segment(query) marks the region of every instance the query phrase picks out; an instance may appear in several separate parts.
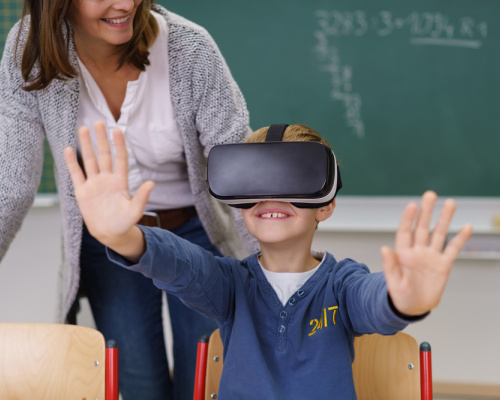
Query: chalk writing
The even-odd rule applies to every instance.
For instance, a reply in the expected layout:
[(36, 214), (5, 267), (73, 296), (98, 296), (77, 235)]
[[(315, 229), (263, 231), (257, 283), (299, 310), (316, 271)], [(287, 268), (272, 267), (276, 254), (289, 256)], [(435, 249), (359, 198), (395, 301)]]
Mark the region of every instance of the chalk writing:
[(466, 16), (454, 21), (444, 14), (437, 12), (412, 12), (404, 17), (397, 17), (390, 11), (384, 10), (375, 15), (371, 16), (362, 11), (334, 11), (318, 10), (315, 14), (318, 19), (318, 24), (321, 30), (325, 35), (334, 37), (351, 36), (360, 37), (372, 32), (381, 37), (386, 37), (397, 31), (408, 30), (410, 44), (432, 44), (478, 48), (482, 46), (482, 41), (488, 37), (488, 24), (484, 21), (476, 21), (473, 17)]
[(322, 64), (321, 69), (330, 74), (331, 91), (330, 95), (332, 99), (342, 102), (345, 110), (345, 115), (346, 124), (358, 138), (362, 139), (365, 134), (365, 129), (361, 114), (361, 108), (362, 104), (361, 97), (358, 93), (353, 92), (352, 83), (352, 76), (353, 74), (351, 66), (341, 63), (339, 53), (337, 47), (329, 44), (327, 36), (323, 30), (319, 30), (314, 33), (317, 39), (316, 50), (322, 60)]
[(488, 36), (488, 24), (484, 21), (478, 21), (469, 16), (453, 20), (442, 12), (420, 12), (414, 11), (403, 17), (397, 16), (391, 11), (383, 10), (373, 15), (369, 15), (362, 10), (350, 11), (328, 10), (317, 10), (315, 14), (318, 28), (313, 34), (317, 40), (314, 50), (319, 56), (321, 63), (320, 69), (329, 74), (331, 87), (330, 97), (334, 100), (342, 103), (345, 111), (344, 115), (346, 124), (357, 137), (361, 139), (365, 137), (365, 126), (362, 116), (362, 98), (354, 89), (354, 69), (349, 65), (343, 64), (335, 41), (343, 37), (362, 37), (370, 34), (383, 39), (400, 31), (407, 35), (409, 44), (421, 46), (439, 46), (458, 47), (466, 49), (479, 49)]

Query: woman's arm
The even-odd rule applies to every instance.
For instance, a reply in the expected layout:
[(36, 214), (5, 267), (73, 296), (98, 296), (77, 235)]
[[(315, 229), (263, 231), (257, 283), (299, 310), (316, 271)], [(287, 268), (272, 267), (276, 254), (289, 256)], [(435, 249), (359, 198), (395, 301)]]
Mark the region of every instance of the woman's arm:
[(216, 43), (205, 29), (198, 27), (191, 31), (191, 42), (188, 47), (186, 42), (179, 51), (183, 59), (189, 60), (190, 67), (189, 72), (189, 81), (195, 113), (195, 126), (198, 133), (200, 142), (205, 149), (205, 157), (211, 147), (218, 144), (242, 142), (251, 132), (249, 124), (249, 115), (245, 99)]
[(15, 59), (15, 49), (20, 23), (17, 23), (10, 32), (6, 44), (0, 65), (0, 222), (0, 260), (4, 257), (25, 216), (33, 203), (41, 177), (44, 153), (44, 135), (42, 123), (38, 109), (38, 99), (36, 93), (22, 90), (24, 83), (19, 67), (24, 35), (20, 37), (19, 44), (20, 49), (17, 53), (17, 59)]

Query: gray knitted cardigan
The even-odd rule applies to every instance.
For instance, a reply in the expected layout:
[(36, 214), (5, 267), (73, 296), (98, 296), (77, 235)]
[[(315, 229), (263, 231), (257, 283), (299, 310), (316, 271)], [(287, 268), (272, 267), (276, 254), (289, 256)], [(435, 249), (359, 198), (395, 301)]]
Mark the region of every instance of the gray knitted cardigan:
[[(82, 219), (74, 196), (74, 192), (63, 157), (63, 148), (76, 145), (76, 121), (79, 103), (79, 84), (77, 78), (66, 81), (55, 80), (44, 90), (28, 92), (21, 89), (24, 83), (19, 68), (22, 51), (17, 51), (17, 62), (14, 61), (14, 49), (20, 25), (19, 21), (12, 29), (8, 37), (0, 66), (0, 261), (5, 254), (34, 200), (41, 177), (43, 161), (43, 142), (46, 137), (54, 158), (55, 172), (62, 217), (63, 247), (63, 260), (60, 271), (60, 289), (59, 320), (63, 322), (78, 292), (79, 278), (79, 260), (82, 232)], [(203, 28), (155, 4), (153, 9), (162, 14), (169, 25), (169, 69), (172, 101), (177, 124), (183, 140), (190, 184), (199, 216), (211, 240), (223, 253), (241, 258), (255, 248), (255, 243), (245, 230), (237, 213), (211, 198), (207, 190), (205, 179), (206, 156), (212, 145), (242, 141), (250, 132), (248, 113), (244, 99), (213, 39)], [(29, 21), (24, 22), (18, 46), (22, 49), (28, 33)], [(78, 69), (74, 44), (71, 39), (69, 53), (72, 64)]]

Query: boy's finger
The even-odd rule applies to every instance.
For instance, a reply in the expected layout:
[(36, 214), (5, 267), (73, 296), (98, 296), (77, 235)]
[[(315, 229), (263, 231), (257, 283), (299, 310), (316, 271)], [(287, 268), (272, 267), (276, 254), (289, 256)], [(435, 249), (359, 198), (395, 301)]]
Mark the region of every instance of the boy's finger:
[(383, 270), (386, 277), (386, 281), (391, 281), (396, 278), (399, 278), (400, 271), (397, 265), (395, 252), (387, 246), (383, 246), (381, 249), (382, 261)]
[(415, 244), (424, 245), (426, 244), (429, 236), (430, 225), (437, 197), (436, 193), (432, 191), (428, 191), (423, 194), (421, 202), (420, 211), (417, 221), (414, 234)]
[(115, 145), (115, 172), (120, 175), (126, 177), (128, 176), (128, 156), (125, 142), (124, 138), (123, 133), (120, 129), (114, 129), (113, 134), (113, 138)]
[(132, 203), (133, 202), (137, 210), (139, 210), (137, 221), (143, 213), (147, 204), (149, 196), (155, 185), (154, 182), (149, 180), (149, 181), (144, 182), (140, 185), (132, 199)]
[(102, 172), (112, 173), (112, 157), (110, 145), (107, 133), (105, 124), (101, 121), (97, 121), (94, 125), (95, 135), (96, 133), (97, 145), (98, 162), (101, 173)]
[(437, 250), (437, 251), (441, 251), (446, 241), (450, 224), (456, 209), (456, 203), (451, 199), (447, 199), (444, 203), (442, 209), (431, 237), (430, 246)]
[(466, 223), (461, 229), (458, 234), (453, 237), (447, 245), (443, 253), (448, 260), (452, 263), (457, 257), (463, 248), (465, 244), (471, 236), (473, 231), (472, 225)]
[(78, 163), (77, 158), (75, 152), (72, 148), (69, 147), (64, 149), (64, 156), (65, 160), (74, 188), (76, 189), (86, 181), (85, 176), (79, 164)]
[(398, 228), (396, 232), (395, 245), (396, 250), (412, 246), (413, 242), (413, 238), (412, 229), (415, 218), (418, 208), (417, 204), (413, 203), (409, 203), (405, 208), (402, 215)]
[(86, 175), (90, 177), (98, 174), (99, 170), (93, 147), (91, 142), (89, 128), (83, 125), (78, 131), (78, 135), (79, 139), (82, 158), (83, 163)]

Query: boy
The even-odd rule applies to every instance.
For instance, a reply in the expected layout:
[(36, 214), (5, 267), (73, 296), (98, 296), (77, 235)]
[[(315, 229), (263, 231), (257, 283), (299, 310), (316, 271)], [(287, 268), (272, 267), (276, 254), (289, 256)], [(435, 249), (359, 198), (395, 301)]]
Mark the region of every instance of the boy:
[[(306, 208), (282, 201), (262, 201), (241, 210), (245, 224), (250, 233), (258, 239), (261, 251), (241, 261), (226, 257), (220, 259), (164, 230), (136, 226), (154, 183), (146, 181), (132, 198), (129, 194), (127, 183), (127, 156), (123, 136), (118, 130), (113, 133), (116, 151), (114, 172), (112, 166), (112, 157), (104, 126), (98, 122), (95, 127), (98, 145), (97, 158), (94, 154), (87, 129), (83, 127), (79, 133), (86, 178), (80, 168), (72, 149), (66, 149), (66, 160), (75, 188), (75, 194), (90, 233), (107, 246), (110, 259), (123, 266), (152, 278), (158, 287), (177, 295), (190, 307), (217, 320), (224, 346), (224, 366), (219, 391), (221, 399), (356, 399), (351, 370), (354, 336), (373, 333), (393, 334), (402, 329), (410, 322), (421, 319), (438, 304), (445, 287), (453, 262), (472, 232), (471, 225), (465, 225), (443, 250), (455, 205), (451, 199), (445, 202), (433, 234), (429, 233), (430, 221), (437, 197), (434, 192), (425, 192), (417, 219), (418, 205), (411, 203), (405, 209), (396, 235), (395, 250), (383, 246), (382, 253), (384, 273), (369, 273), (366, 266), (349, 259), (337, 262), (331, 254), (311, 252), (312, 238), (318, 222), (326, 220), (334, 211), (336, 200)], [(285, 129), (283, 141), (322, 141), (317, 133), (302, 125), (292, 125)], [(252, 135), (248, 141), (263, 141), (268, 128), (263, 128)]]

